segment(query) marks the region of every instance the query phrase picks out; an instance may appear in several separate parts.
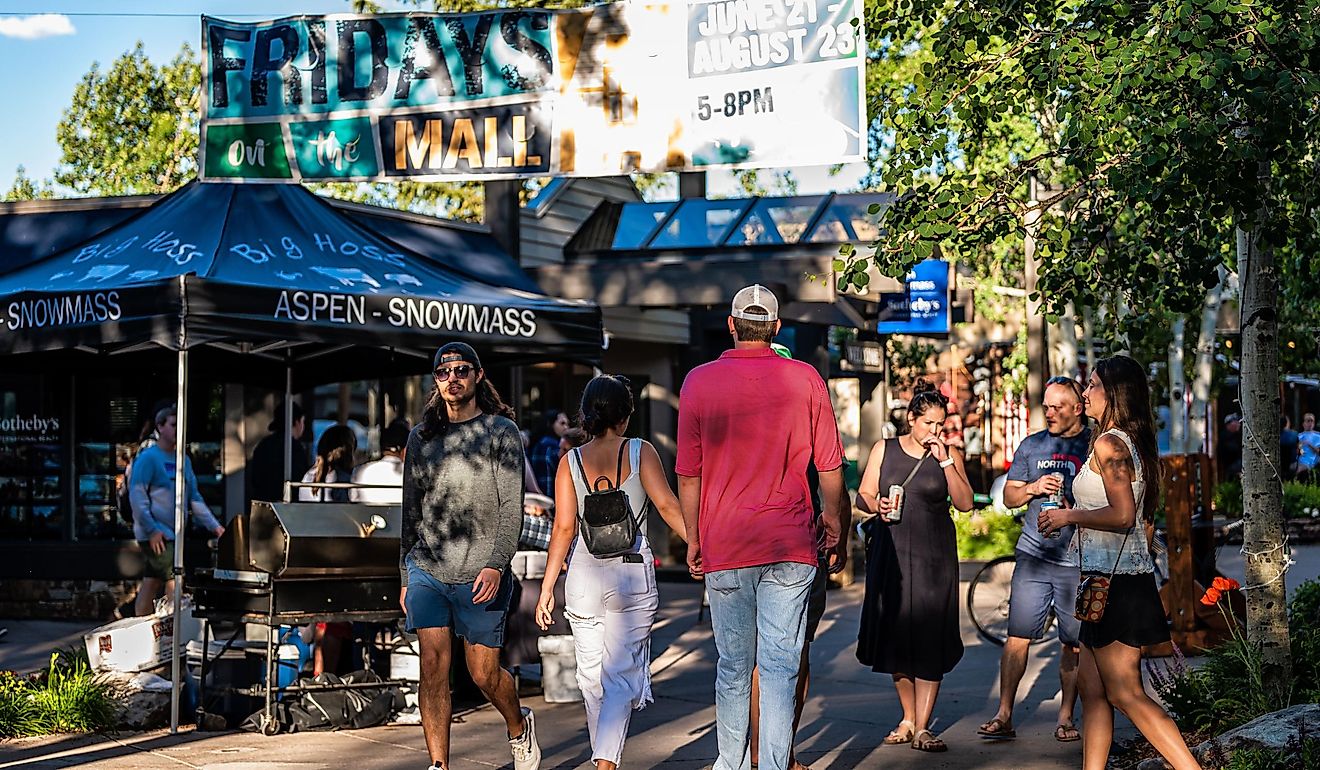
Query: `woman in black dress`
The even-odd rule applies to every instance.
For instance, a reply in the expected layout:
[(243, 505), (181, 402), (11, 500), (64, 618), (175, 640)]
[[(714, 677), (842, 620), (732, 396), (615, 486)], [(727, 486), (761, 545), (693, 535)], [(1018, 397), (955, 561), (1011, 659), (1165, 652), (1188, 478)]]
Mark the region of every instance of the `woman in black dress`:
[[(892, 674), (904, 714), (898, 726), (883, 740), (887, 744), (911, 743), (914, 750), (945, 751), (948, 746), (928, 728), (942, 678), (963, 656), (959, 619), (958, 570), (955, 530), (949, 513), (949, 500), (960, 512), (972, 509), (973, 495), (960, 452), (945, 446), (939, 433), (947, 415), (947, 401), (924, 382), (908, 405), (910, 432), (896, 439), (881, 440), (873, 448), (860, 484), (857, 506), (875, 515), (868, 553), (866, 587), (857, 654), (860, 661), (877, 672)], [(890, 485), (904, 486), (898, 521), (890, 520), (895, 512), (889, 493)]]

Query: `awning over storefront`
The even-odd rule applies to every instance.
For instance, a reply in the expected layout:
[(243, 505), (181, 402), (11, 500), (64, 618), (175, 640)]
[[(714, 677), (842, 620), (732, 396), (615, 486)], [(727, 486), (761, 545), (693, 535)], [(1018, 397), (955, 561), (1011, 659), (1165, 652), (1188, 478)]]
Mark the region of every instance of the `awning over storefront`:
[(590, 302), (558, 300), (538, 292), (514, 262), (483, 232), (456, 232), (445, 249), (401, 222), (385, 222), (377, 229), (367, 216), (349, 215), (301, 187), (193, 183), (86, 241), (0, 277), (0, 354), (76, 349), (104, 354), (153, 346), (175, 350), (206, 346), (233, 353), (277, 354), (285, 365), (326, 357), (353, 345), (427, 357), (440, 341), (460, 339), (474, 344), (494, 361), (570, 360), (595, 363), (601, 350), (600, 310)]
[(723, 305), (736, 287), (757, 282), (772, 288), (786, 305), (784, 318), (810, 323), (865, 327), (882, 292), (901, 291), (903, 285), (872, 270), (867, 291), (844, 295), (835, 290), (833, 265), (843, 244), (866, 249), (879, 235), (880, 211), (891, 203), (893, 196), (881, 192), (731, 199), (695, 198), (664, 202), (603, 202), (567, 244), (563, 263), (537, 266), (532, 271), (543, 290), (563, 297), (590, 297), (604, 307), (674, 308)]

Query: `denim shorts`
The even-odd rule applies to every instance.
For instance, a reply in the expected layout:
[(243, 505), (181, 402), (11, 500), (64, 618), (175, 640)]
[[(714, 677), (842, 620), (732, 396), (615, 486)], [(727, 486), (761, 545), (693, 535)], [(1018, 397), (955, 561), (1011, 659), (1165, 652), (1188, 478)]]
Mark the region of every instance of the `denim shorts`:
[(480, 605), (473, 603), (472, 583), (453, 584), (440, 581), (408, 559), (408, 589), (405, 600), (407, 610), (406, 627), (410, 633), (419, 628), (451, 627), (455, 634), (472, 644), (495, 648), (502, 647), (505, 622), (513, 589), (513, 579), (507, 569), (503, 574), (496, 595), (492, 600)]
[(1077, 566), (1069, 567), (1055, 564), (1018, 551), (1011, 587), (1008, 632), (1010, 636), (1031, 639), (1042, 639), (1051, 604), (1054, 610), (1060, 641), (1069, 646), (1077, 646), (1080, 623), (1073, 614), (1077, 590), (1080, 580), (1080, 570)]

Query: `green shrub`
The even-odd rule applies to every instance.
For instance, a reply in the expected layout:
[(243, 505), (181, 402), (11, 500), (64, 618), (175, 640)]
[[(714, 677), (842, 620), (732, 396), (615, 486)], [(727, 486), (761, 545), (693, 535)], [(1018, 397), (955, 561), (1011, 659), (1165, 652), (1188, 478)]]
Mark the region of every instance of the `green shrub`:
[(1243, 491), (1240, 482), (1236, 480), (1228, 480), (1219, 483), (1215, 489), (1213, 504), (1215, 511), (1220, 515), (1230, 518), (1241, 518), (1243, 511)]
[(52, 655), (44, 686), (35, 690), (34, 697), (45, 733), (91, 732), (110, 729), (114, 726), (117, 708), (110, 686), (93, 674), (85, 660), (78, 660), (66, 667), (57, 664), (60, 657), (58, 653)]
[[(1311, 518), (1314, 512), (1320, 512), (1320, 486), (1293, 481), (1288, 481), (1283, 484), (1283, 511), (1286, 518)], [(1214, 505), (1216, 512), (1229, 518), (1240, 518), (1243, 512), (1243, 493), (1240, 481), (1235, 479), (1222, 482), (1215, 488)]]
[(29, 681), (19, 677), (13, 671), (2, 671), (0, 675), (0, 739), (7, 739), (40, 733), (40, 724), (37, 712), (37, 707), (32, 697), (32, 688)]
[(1219, 733), (1293, 704), (1316, 701), (1320, 692), (1320, 582), (1312, 580), (1298, 586), (1289, 608), (1293, 677), (1290, 690), (1281, 702), (1270, 698), (1263, 684), (1261, 657), (1258, 649), (1239, 633), (1207, 653), (1205, 661), (1197, 670), (1188, 667), (1177, 648), (1172, 663), (1146, 662), (1153, 684), (1181, 729)]
[(84, 656), (63, 660), (60, 653), (53, 653), (47, 670), (31, 678), (21, 678), (10, 672), (0, 672), (0, 739), (57, 733), (104, 731), (114, 727), (118, 707), (114, 699), (113, 687), (93, 674)]
[(958, 557), (964, 560), (987, 560), (1013, 553), (1022, 527), (1012, 514), (989, 509), (967, 512), (951, 511), (957, 536)]

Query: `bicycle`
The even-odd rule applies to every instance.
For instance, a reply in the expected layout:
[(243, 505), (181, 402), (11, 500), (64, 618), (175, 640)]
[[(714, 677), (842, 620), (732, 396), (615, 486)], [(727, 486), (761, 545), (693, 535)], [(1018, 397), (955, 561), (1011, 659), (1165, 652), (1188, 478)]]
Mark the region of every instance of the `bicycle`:
[[(1009, 602), (1013, 572), (1016, 564), (1016, 554), (995, 558), (983, 565), (969, 583), (966, 599), (968, 614), (980, 636), (995, 645), (1002, 646), (1008, 637)], [(1043, 634), (1039, 639), (1032, 640), (1032, 644), (1037, 644), (1058, 638), (1054, 611), (1051, 607), (1048, 613)]]

